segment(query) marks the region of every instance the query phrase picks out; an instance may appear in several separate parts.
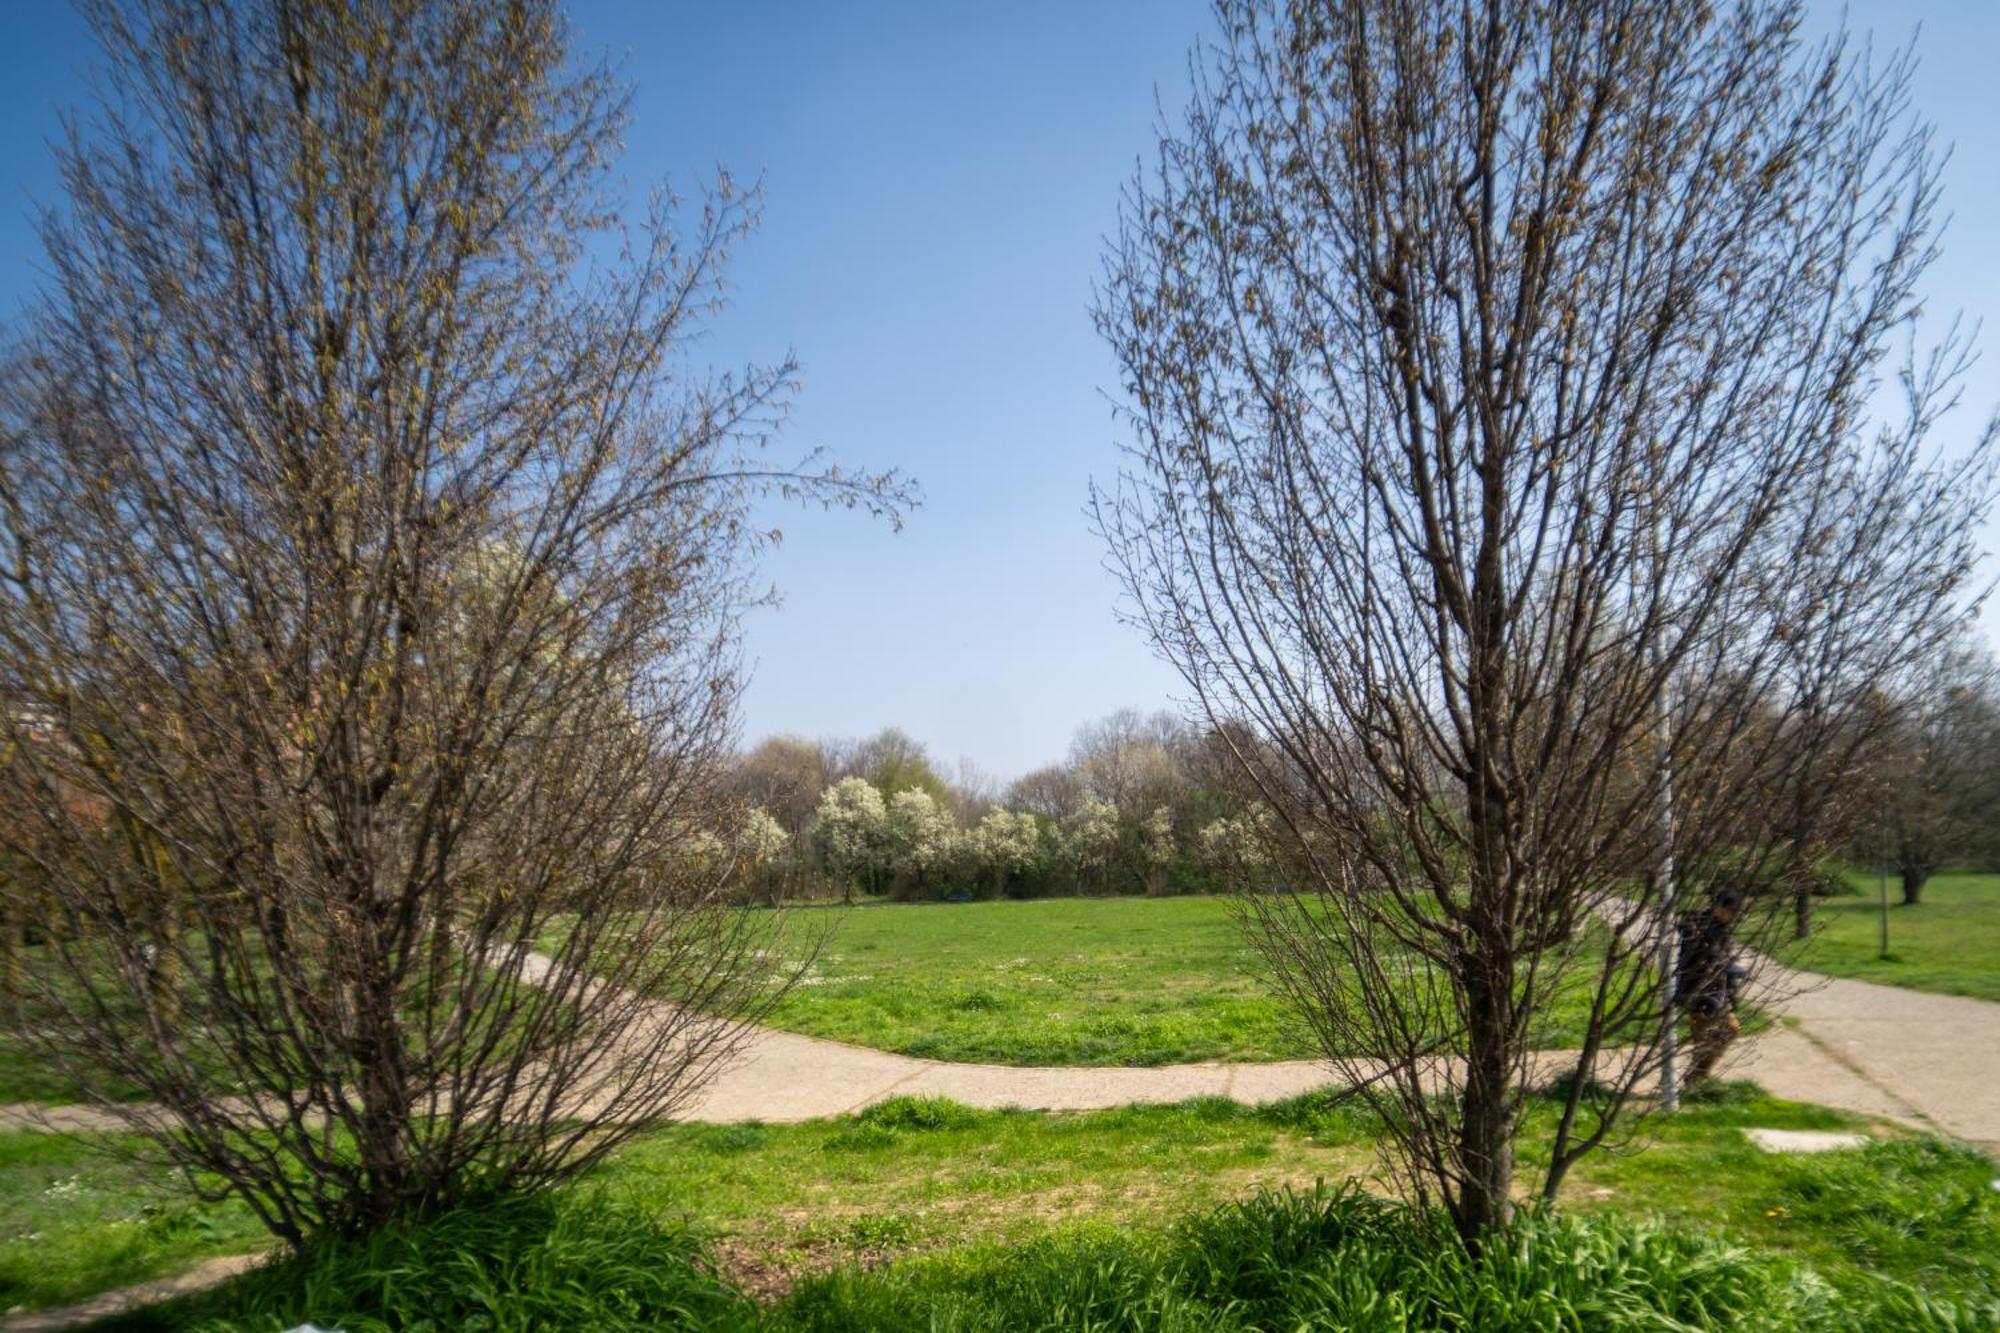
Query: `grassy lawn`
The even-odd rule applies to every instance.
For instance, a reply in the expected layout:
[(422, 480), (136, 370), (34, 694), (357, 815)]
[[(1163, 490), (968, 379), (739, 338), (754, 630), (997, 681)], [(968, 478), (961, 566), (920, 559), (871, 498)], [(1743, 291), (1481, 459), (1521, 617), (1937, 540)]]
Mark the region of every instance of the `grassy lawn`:
[[(1004, 1250), (1090, 1226), (1142, 1231), (1263, 1188), (1373, 1176), (1378, 1168), (1371, 1129), (1355, 1110), (1311, 1097), (1256, 1109), (1217, 1099), (1080, 1114), (978, 1111), (941, 1100), (896, 1100), (855, 1116), (792, 1125), (675, 1126), (637, 1141), (597, 1173), (591, 1185), (615, 1202), (704, 1236), (729, 1279), (768, 1299), (808, 1276), (979, 1248)], [(1773, 1100), (1739, 1084), (1659, 1125), (1652, 1148), (1590, 1156), (1566, 1185), (1567, 1212), (1661, 1219), (1702, 1230), (1718, 1228), (1767, 1252), (1805, 1262), (1830, 1281), (1884, 1275), (1947, 1294), (2000, 1293), (2000, 1195), (1989, 1189), (1990, 1163), (1932, 1140), (1895, 1136), (1861, 1149), (1813, 1157), (1771, 1157), (1749, 1146), (1741, 1127), (1834, 1128), (1862, 1123), (1838, 1113)], [(47, 1135), (0, 1135), (0, 1308), (57, 1304), (257, 1245), (258, 1233), (240, 1206), (169, 1203), (161, 1174), (89, 1155), (81, 1145)]]
[(956, 904), (867, 905), (846, 912), (816, 965), (773, 1015), (774, 1026), (932, 1059), (1030, 1065), (1148, 1065), (1216, 1059), (1273, 1060), (1313, 1055), (1308, 1035), (1262, 985), (1252, 949), (1221, 898), (1178, 897), (1159, 899), (1057, 899)]
[(1890, 956), (1880, 958), (1880, 912), (1877, 879), (1862, 872), (1849, 872), (1848, 878), (1862, 893), (1823, 900), (1816, 905), (1817, 933), (1787, 957), (1794, 964), (1831, 975), (2000, 1002), (2000, 874), (1944, 874), (1927, 882), (1919, 905), (1900, 907), (1900, 889), (1891, 876), (1889, 914)]
[(69, 1136), (27, 1131), (0, 1132), (0, 1311), (64, 1304), (95, 1293), (183, 1270), (205, 1258), (265, 1248), (270, 1237), (245, 1207), (234, 1204), (208, 1205), (190, 1200), (185, 1182), (168, 1168), (107, 1156), (100, 1147), (129, 1147), (132, 1141), (108, 1136)]
[[(866, 905), (846, 912), (814, 967), (773, 1014), (773, 1025), (795, 1031), (926, 1058), (1019, 1065), (1153, 1065), (1211, 1060), (1265, 1061), (1318, 1055), (1306, 1029), (1265, 986), (1256, 954), (1221, 897), (1009, 900), (966, 904)], [(1551, 1047), (1576, 1045), (1583, 1014), (1580, 992), (1557, 1006), (1535, 1044)]]
[[(1315, 1096), (1252, 1108), (1220, 1099), (1072, 1114), (978, 1111), (945, 1101), (902, 1099), (850, 1117), (791, 1126), (680, 1126), (628, 1148), (604, 1178), (639, 1203), (716, 1233), (732, 1274), (756, 1291), (778, 1290), (801, 1274), (975, 1243), (1022, 1245), (1056, 1225), (1094, 1222), (1144, 1228), (1262, 1188), (1378, 1176), (1381, 1164), (1372, 1129), (1360, 1109)], [(1916, 1280), (2000, 1282), (2000, 1195), (1989, 1189), (1992, 1167), (1974, 1154), (1907, 1137), (1817, 1158), (1775, 1157), (1751, 1146), (1742, 1128), (1841, 1129), (1864, 1125), (1854, 1116), (1766, 1097), (1748, 1085), (1729, 1085), (1656, 1128), (1649, 1147), (1588, 1156), (1565, 1184), (1565, 1210), (1656, 1218), (1698, 1228), (1724, 1228), (1761, 1248), (1807, 1260), (1827, 1276), (1868, 1272)], [(1553, 1106), (1536, 1105), (1523, 1146), (1522, 1187), (1534, 1183), (1534, 1142), (1553, 1120)], [(1893, 1216), (1881, 1207), (1888, 1190), (1895, 1190)], [(1860, 1240), (1870, 1220), (1883, 1234)]]

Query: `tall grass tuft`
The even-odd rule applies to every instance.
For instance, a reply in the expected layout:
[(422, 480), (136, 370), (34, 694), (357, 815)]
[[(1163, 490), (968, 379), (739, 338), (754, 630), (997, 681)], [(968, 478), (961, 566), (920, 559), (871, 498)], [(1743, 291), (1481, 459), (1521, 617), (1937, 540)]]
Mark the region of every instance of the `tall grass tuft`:
[(524, 1333), (530, 1330), (735, 1330), (755, 1326), (756, 1307), (713, 1272), (697, 1239), (684, 1229), (661, 1226), (646, 1213), (597, 1193), (560, 1194), (545, 1192), (512, 1195), (452, 1210), (434, 1218), (387, 1226), (362, 1239), (321, 1242), (296, 1258), (253, 1272), (217, 1290), (126, 1317), (105, 1327), (120, 1330), (184, 1329), (202, 1333), (267, 1333), (308, 1323), (349, 1333)]
[(808, 1281), (769, 1316), (774, 1326), (800, 1333), (860, 1333), (864, 1330), (970, 1333), (974, 1330), (1196, 1330), (1336, 1329), (1367, 1333), (1455, 1330), (1501, 1333), (1554, 1330), (1818, 1330), (1944, 1333), (1991, 1327), (1992, 1307), (1979, 1301), (1955, 1302), (1892, 1282), (1839, 1293), (1809, 1273), (1716, 1236), (1612, 1219), (1527, 1216), (1472, 1255), (1444, 1223), (1356, 1189), (1272, 1192), (1189, 1220), (1165, 1236), (1136, 1235), (1107, 1228), (1070, 1229), (1018, 1248), (982, 1247), (873, 1273), (843, 1272)]

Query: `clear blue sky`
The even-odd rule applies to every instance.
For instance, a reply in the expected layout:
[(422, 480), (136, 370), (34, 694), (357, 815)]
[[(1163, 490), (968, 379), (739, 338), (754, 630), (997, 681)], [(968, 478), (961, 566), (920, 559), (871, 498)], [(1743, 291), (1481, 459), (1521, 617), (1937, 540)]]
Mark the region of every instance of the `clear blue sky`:
[[(1116, 472), (1116, 430), (1104, 395), (1115, 375), (1087, 320), (1090, 287), (1121, 183), (1151, 144), (1156, 93), (1178, 106), (1190, 40), (1211, 28), (1205, 0), (1030, 0), (1004, 5), (907, 0), (842, 4), (756, 0), (719, 4), (581, 0), (573, 9), (584, 45), (618, 56), (637, 88), (625, 172), (637, 190), (662, 177), (691, 186), (722, 164), (767, 186), (765, 227), (738, 255), (735, 303), (703, 351), (720, 366), (798, 353), (806, 387), (784, 448), (825, 445), (845, 463), (906, 468), (928, 497), (900, 536), (852, 515), (780, 514), (787, 542), (766, 564), (786, 601), (746, 626), (755, 676), (745, 699), (744, 734), (855, 735), (896, 724), (923, 741), (947, 767), (963, 757), (1004, 778), (1059, 757), (1076, 725), (1117, 708), (1169, 705), (1179, 684), (1112, 615), (1117, 594), (1082, 514), (1089, 480)], [(1850, 22), (1896, 45), (1921, 25), (1917, 101), (1955, 148), (1945, 187), (1954, 220), (1930, 284), (1937, 309), (1960, 309), (1992, 326), (1969, 400), (1982, 417), (2000, 400), (2000, 139), (1992, 69), (2000, 38), (1997, 0), (1856, 0)], [(93, 54), (80, 23), (59, 0), (0, 0), (7, 34), (0, 58), (0, 309), (11, 312), (35, 280), (27, 201), (53, 192), (46, 144)], [(1946, 429), (1963, 435), (1976, 427), (1968, 411)]]

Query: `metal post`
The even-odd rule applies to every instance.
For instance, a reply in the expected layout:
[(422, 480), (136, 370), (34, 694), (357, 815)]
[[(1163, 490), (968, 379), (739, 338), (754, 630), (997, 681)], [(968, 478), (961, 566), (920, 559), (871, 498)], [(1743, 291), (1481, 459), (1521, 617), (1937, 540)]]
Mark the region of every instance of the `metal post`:
[(1678, 1012), (1677, 1001), (1678, 943), (1675, 908), (1675, 870), (1673, 850), (1673, 780), (1671, 747), (1668, 734), (1669, 717), (1663, 682), (1657, 713), (1657, 737), (1660, 789), (1656, 805), (1657, 832), (1660, 839), (1660, 863), (1659, 867), (1662, 922), (1660, 956), (1662, 1007), (1660, 1096), (1663, 1108), (1671, 1112), (1678, 1109), (1680, 1097), (1677, 1063)]
[(1879, 886), (1879, 911), (1880, 933), (1879, 957), (1884, 960), (1888, 959), (1890, 951), (1889, 938), (1888, 861), (1886, 851), (1878, 858)]
[[(1674, 811), (1672, 752), (1672, 714), (1661, 627), (1656, 626), (1651, 667), (1655, 674), (1654, 728), (1659, 782), (1655, 813), (1660, 856), (1658, 869), (1661, 906), (1660, 939), (1661, 1046), (1660, 1098), (1663, 1109), (1672, 1112), (1679, 1108), (1677, 975), (1678, 971), (1678, 936), (1675, 917)], [(1660, 468), (1656, 445), (1649, 475), (1649, 541), (1655, 598), (1667, 575), (1662, 560), (1661, 508), (1659, 488)]]

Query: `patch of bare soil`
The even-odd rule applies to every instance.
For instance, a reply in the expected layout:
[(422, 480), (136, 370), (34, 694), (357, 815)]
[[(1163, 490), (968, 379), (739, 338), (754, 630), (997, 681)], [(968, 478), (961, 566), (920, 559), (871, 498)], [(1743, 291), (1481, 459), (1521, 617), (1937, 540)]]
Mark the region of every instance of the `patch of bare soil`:
[(788, 1295), (800, 1281), (842, 1268), (857, 1267), (867, 1271), (886, 1267), (897, 1257), (913, 1253), (915, 1249), (892, 1250), (885, 1247), (858, 1247), (830, 1242), (790, 1246), (755, 1237), (731, 1237), (714, 1244), (714, 1254), (721, 1273), (760, 1304), (774, 1304)]

